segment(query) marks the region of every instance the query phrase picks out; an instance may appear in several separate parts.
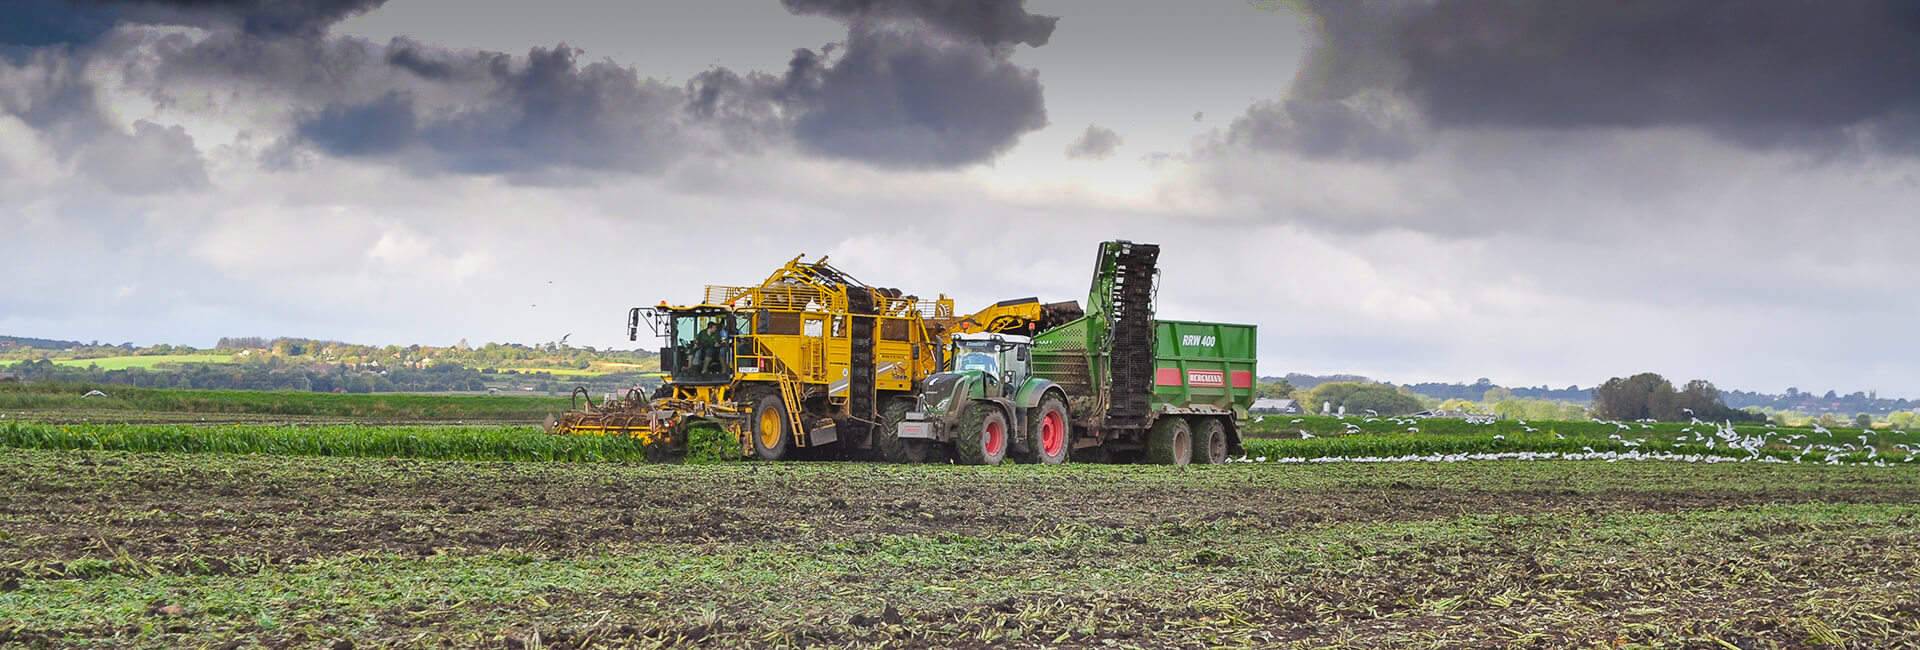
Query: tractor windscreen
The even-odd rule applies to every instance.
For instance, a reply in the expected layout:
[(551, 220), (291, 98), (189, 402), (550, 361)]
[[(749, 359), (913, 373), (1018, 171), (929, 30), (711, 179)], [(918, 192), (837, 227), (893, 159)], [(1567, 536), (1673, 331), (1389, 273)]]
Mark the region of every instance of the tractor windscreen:
[(960, 371), (980, 370), (991, 376), (997, 376), (999, 370), (998, 343), (990, 341), (961, 341), (956, 343), (955, 358), (955, 368)]

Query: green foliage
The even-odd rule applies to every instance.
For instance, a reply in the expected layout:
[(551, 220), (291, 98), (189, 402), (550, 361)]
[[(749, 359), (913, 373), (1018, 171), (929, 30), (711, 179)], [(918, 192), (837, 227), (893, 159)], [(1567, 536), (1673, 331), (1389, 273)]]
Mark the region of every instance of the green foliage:
[(1358, 382), (1333, 382), (1320, 385), (1311, 390), (1303, 402), (1305, 410), (1314, 411), (1329, 403), (1336, 411), (1344, 406), (1347, 413), (1356, 414), (1371, 410), (1383, 415), (1404, 415), (1422, 410), (1423, 405), (1419, 398), (1404, 390), (1389, 385)]
[(1610, 379), (1593, 390), (1594, 411), (1601, 417), (1629, 421), (1652, 419), (1663, 421), (1687, 421), (1694, 418), (1710, 421), (1726, 420), (1745, 421), (1762, 421), (1765, 417), (1758, 414), (1729, 408), (1725, 403), (1719, 390), (1711, 382), (1695, 379), (1678, 390), (1665, 378), (1655, 373), (1641, 373), (1630, 377)]
[(252, 425), (240, 426), (155, 425), (61, 425), (8, 422), (0, 424), (0, 446), (19, 448), (151, 452), (262, 454), (297, 456), (336, 456), (449, 460), (609, 462), (647, 460), (647, 449), (631, 438), (607, 436), (549, 435), (533, 427), (432, 426), (424, 427), (326, 426), (286, 427)]
[[(390, 419), (457, 419), (538, 421), (550, 413), (567, 410), (570, 403), (566, 398), (511, 396), (465, 396), (393, 394), (371, 395), (313, 393), (289, 391), (224, 391), (140, 388), (91, 384), (6, 384), (0, 384), (0, 409), (89, 409), (131, 411), (318, 416)], [(106, 396), (83, 397), (95, 388)]]
[(1296, 389), (1288, 380), (1282, 379), (1277, 382), (1259, 382), (1256, 386), (1256, 395), (1260, 398), (1268, 398), (1281, 399), (1291, 397)]
[(1588, 409), (1579, 405), (1570, 403), (1528, 399), (1508, 399), (1495, 402), (1482, 410), (1507, 418), (1544, 421), (1556, 420), (1561, 421), (1575, 421), (1587, 419)]
[(715, 463), (742, 459), (740, 445), (736, 438), (718, 425), (705, 422), (697, 422), (689, 427), (687, 446), (684, 459), (689, 464)]

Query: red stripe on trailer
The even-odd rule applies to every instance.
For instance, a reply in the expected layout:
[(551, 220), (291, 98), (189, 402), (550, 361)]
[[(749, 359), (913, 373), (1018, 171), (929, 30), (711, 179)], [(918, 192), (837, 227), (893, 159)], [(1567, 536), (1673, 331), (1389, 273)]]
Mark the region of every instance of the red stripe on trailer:
[(1253, 373), (1246, 371), (1234, 371), (1231, 373), (1232, 381), (1233, 388), (1249, 388), (1253, 386)]
[(1173, 368), (1156, 368), (1155, 383), (1159, 386), (1183, 386), (1180, 370)]

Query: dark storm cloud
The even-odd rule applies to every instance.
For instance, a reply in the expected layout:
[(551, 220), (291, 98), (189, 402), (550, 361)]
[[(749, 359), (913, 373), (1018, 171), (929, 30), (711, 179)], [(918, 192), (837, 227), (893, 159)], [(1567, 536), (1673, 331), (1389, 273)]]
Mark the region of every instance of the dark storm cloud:
[[(785, 0), (793, 13), (837, 18), (848, 26), (845, 42), (796, 50), (786, 70), (773, 73), (715, 68), (675, 87), (609, 61), (590, 61), (568, 46), (534, 49), (524, 57), (492, 52), (457, 51), (400, 38), (384, 46), (324, 33), (338, 20), (379, 7), (385, 0), (21, 0), (0, 10), (14, 43), (0, 55), (65, 48), (80, 62), (135, 57), (116, 67), (126, 88), (144, 90), (161, 106), (240, 105), (270, 128), (285, 128), (283, 139), (258, 153), (269, 168), (291, 169), (314, 154), (377, 161), (415, 172), (530, 175), (569, 170), (651, 174), (688, 157), (784, 150), (887, 168), (953, 168), (990, 161), (1047, 123), (1038, 73), (1010, 61), (1016, 44), (1045, 44), (1057, 18), (1028, 14), (1020, 1), (977, 2)], [(101, 119), (51, 118), (62, 109), (28, 106), (30, 125), (78, 132), (64, 152), (110, 132), (135, 139), (145, 153), (178, 145), (171, 130), (124, 135), (128, 127)], [(92, 81), (76, 78), (64, 95), (42, 93), (41, 105), (68, 97), (93, 102)], [(114, 29), (135, 24), (192, 25), (210, 30), (198, 35)], [(133, 191), (147, 186), (131, 181), (111, 185)], [(160, 175), (199, 183), (191, 174)]]
[(336, 155), (345, 156), (368, 156), (395, 153), (416, 143), (419, 127), (412, 98), (394, 91), (365, 104), (338, 104), (326, 107), (315, 116), (297, 125), (297, 135)]
[(350, 16), (377, 8), (386, 0), (8, 0), (0, 5), (0, 43), (32, 46), (90, 42), (122, 22), (208, 26), (230, 23), (251, 34), (278, 36), (316, 36), (335, 23)]
[[(810, 155), (890, 168), (951, 168), (988, 161), (1011, 148), (1022, 135), (1047, 125), (1038, 73), (1010, 62), (1011, 42), (1044, 43), (1055, 19), (1028, 15), (1017, 2), (977, 4), (847, 2), (789, 4), (796, 12), (832, 16), (849, 22), (847, 41), (815, 49), (800, 48), (780, 74), (711, 68), (682, 87), (667, 86), (609, 62), (577, 63), (577, 49), (537, 49), (523, 62), (495, 53), (452, 53), (398, 39), (379, 56), (386, 68), (405, 71), (410, 80), (385, 80), (393, 92), (335, 102), (305, 115), (296, 129), (299, 139), (335, 156), (386, 157), (422, 171), (520, 173), (557, 167), (646, 172), (692, 155), (789, 147)], [(425, 97), (446, 92), (471, 96), (478, 90), (482, 101), (428, 107)], [(215, 58), (242, 70), (274, 57), (224, 54)], [(276, 73), (259, 78), (302, 79), (300, 74)], [(353, 65), (328, 66), (334, 76)]]
[(1087, 129), (1066, 147), (1066, 156), (1070, 159), (1098, 160), (1111, 156), (1123, 140), (1119, 134), (1111, 129), (1090, 124)]
[(636, 171), (651, 170), (683, 153), (681, 115), (684, 91), (641, 78), (632, 70), (608, 62), (578, 63), (579, 50), (566, 47), (532, 49), (523, 61), (492, 53), (439, 59), (421, 53), (411, 45), (397, 44), (383, 60), (435, 82), (450, 81), (470, 90), (484, 90), (483, 101), (439, 109), (421, 106), (412, 93), (395, 90), (367, 101), (333, 103), (300, 121), (295, 136), (333, 155), (347, 157), (395, 156), (419, 170), (470, 173), (525, 173), (556, 167)]
[(209, 184), (204, 163), (191, 137), (179, 126), (164, 127), (150, 122), (138, 121), (131, 134), (109, 131), (90, 142), (82, 157), (82, 166), (89, 176), (110, 188), (124, 194), (149, 194), (204, 187)]
[(397, 40), (390, 47), (385, 59), (388, 64), (408, 71), (423, 78), (435, 80), (447, 80), (453, 76), (456, 69), (454, 63), (435, 56), (423, 48), (409, 42)]
[(782, 4), (791, 12), (798, 14), (821, 15), (856, 21), (871, 19), (916, 19), (938, 30), (955, 36), (978, 40), (981, 44), (992, 45), (1020, 43), (1036, 47), (1046, 44), (1058, 21), (1057, 17), (1032, 15), (1026, 11), (1023, 0), (782, 0)]
[(1266, 151), (1287, 151), (1318, 159), (1393, 161), (1409, 159), (1418, 149), (1412, 127), (1379, 111), (1367, 111), (1362, 102), (1287, 99), (1257, 103), (1243, 116), (1236, 119), (1228, 130), (1227, 139), (1230, 144)]
[(872, 31), (856, 28), (836, 60), (829, 63), (808, 53), (798, 56), (782, 84), (792, 90), (781, 98), (798, 116), (793, 123), (793, 137), (803, 151), (823, 156), (856, 160), (884, 167), (957, 167), (986, 161), (1011, 148), (1021, 135), (1047, 125), (1038, 73), (1013, 64), (992, 49), (974, 42), (941, 42), (917, 32)]
[(134, 122), (130, 132), (121, 128), (102, 107), (96, 88), (85, 76), (85, 60), (60, 47), (36, 51), (17, 66), (0, 60), (0, 115), (12, 116), (37, 133), (58, 159), (72, 164), (85, 177), (124, 194), (145, 194), (205, 187), (208, 183), (204, 162), (191, 137), (179, 126), (164, 126), (145, 121)]
[(1674, 0), (1623, 2), (1542, 2), (1535, 0), (1432, 0), (1424, 2), (1302, 0), (1317, 41), (1289, 96), (1302, 102), (1341, 101), (1370, 90), (1390, 91), (1412, 103), (1433, 127), (1509, 127), (1555, 129), (1674, 126), (1700, 128), (1748, 146), (1821, 146), (1856, 137), (1913, 150), (1920, 109), (1920, 4), (1904, 0), (1805, 2), (1801, 0)]

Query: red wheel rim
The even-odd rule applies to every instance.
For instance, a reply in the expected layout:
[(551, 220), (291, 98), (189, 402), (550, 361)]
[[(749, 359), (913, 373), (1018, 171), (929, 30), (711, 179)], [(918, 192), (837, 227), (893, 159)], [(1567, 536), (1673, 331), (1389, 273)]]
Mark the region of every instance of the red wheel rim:
[(1064, 427), (1059, 413), (1050, 411), (1043, 418), (1040, 435), (1042, 448), (1045, 455), (1054, 456), (1058, 454), (1064, 445)]
[(986, 435), (984, 439), (984, 450), (988, 456), (999, 455), (1004, 443), (1004, 434), (1003, 427), (998, 421), (986, 423)]

